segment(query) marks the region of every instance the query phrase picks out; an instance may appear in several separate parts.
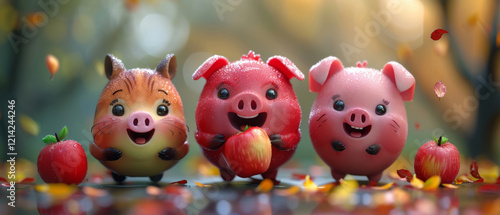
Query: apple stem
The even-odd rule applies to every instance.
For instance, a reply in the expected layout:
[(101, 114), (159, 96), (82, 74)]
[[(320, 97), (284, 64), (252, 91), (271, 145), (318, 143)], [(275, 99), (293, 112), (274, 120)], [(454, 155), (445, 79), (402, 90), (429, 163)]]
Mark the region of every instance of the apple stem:
[(57, 142), (60, 142), (59, 138), (57, 133), (55, 133), (55, 135)]
[(438, 146), (441, 146), (442, 142), (442, 136), (440, 136), (438, 140)]

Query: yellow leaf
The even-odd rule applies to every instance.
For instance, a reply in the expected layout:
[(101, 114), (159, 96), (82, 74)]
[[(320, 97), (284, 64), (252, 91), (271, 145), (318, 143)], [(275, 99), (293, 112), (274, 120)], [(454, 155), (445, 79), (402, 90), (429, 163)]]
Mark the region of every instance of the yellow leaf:
[(344, 179), (340, 179), (339, 181), (342, 188), (343, 187), (345, 189), (356, 191), (359, 187), (359, 185), (358, 181), (354, 179), (351, 175), (347, 175)]
[(442, 183), (443, 186), (448, 188), (455, 189), (460, 188), (458, 186), (451, 184), (444, 183), (443, 185)]
[(377, 190), (387, 190), (393, 186), (394, 182), (390, 182), (392, 183), (388, 183), (382, 186), (376, 186), (372, 187), (372, 189)]
[(441, 183), (441, 177), (438, 175), (434, 175), (427, 179), (424, 184), (422, 190), (429, 191), (435, 190), (440, 187), (439, 186)]
[(332, 190), (335, 186), (335, 184), (333, 183), (329, 183), (321, 186), (318, 186), (318, 190), (321, 192), (328, 192)]
[(455, 184), (460, 184), (465, 182), (467, 183), (471, 183), (474, 181), (472, 180), (465, 175), (461, 175), (455, 179)]
[(34, 136), (37, 136), (39, 133), (39, 125), (30, 117), (26, 115), (21, 115), (20, 118), (20, 123), (21, 127), (25, 132)]
[(267, 179), (262, 180), (256, 189), (256, 192), (269, 192), (274, 186), (274, 182), (272, 180), (265, 178)]
[(421, 189), (424, 187), (424, 182), (416, 177), (416, 175), (414, 175), (414, 176), (410, 183), (414, 188)]
[(205, 185), (199, 182), (195, 181), (193, 182), (199, 187), (205, 187)]
[(56, 199), (57, 199), (61, 200), (66, 199), (76, 192), (78, 188), (75, 184), (69, 185), (62, 183), (48, 183), (50, 184), (46, 184), (36, 185), (35, 188), (36, 191), (50, 195)]
[(318, 186), (312, 181), (310, 180), (310, 176), (308, 175), (306, 175), (305, 180), (303, 184), (304, 190), (307, 191), (312, 192), (316, 192), (318, 190)]

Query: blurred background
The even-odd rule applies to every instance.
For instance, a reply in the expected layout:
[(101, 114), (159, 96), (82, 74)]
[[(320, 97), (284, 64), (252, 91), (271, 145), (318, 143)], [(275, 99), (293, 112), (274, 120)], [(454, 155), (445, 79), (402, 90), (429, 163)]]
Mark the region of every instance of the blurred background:
[[(274, 55), (283, 55), (290, 59), (307, 76), (305, 81), (291, 80), (302, 108), (302, 139), (290, 165), (305, 169), (312, 165), (321, 165), (310, 141), (307, 120), (316, 95), (309, 92), (307, 75), (310, 67), (320, 60), (330, 55), (338, 57), (346, 67), (355, 65), (357, 61), (368, 60), (368, 67), (380, 69), (389, 61), (398, 61), (416, 77), (416, 90), (413, 102), (406, 103), (409, 128), (407, 141), (402, 157), (411, 162), (418, 148), (433, 137), (447, 136), (458, 148), (462, 156), (468, 158), (487, 157), (500, 165), (500, 73), (498, 57), (499, 38), (498, 34), (499, 6), (497, 1), (479, 0), (436, 1), (426, 0), (357, 0), (353, 1), (303, 0), (211, 0), (207, 1), (185, 0), (109, 0), (60, 0), (14, 1), (0, 0), (0, 44), (1, 134), (2, 144), (0, 156), (5, 163), (7, 131), (7, 99), (16, 99), (16, 147), (19, 157), (34, 163), (43, 145), (41, 138), (57, 131), (67, 124), (70, 138), (82, 143), (92, 167), (100, 168), (99, 164), (88, 152), (88, 144), (93, 139), (90, 131), (98, 98), (107, 81), (103, 66), (105, 54), (111, 53), (121, 59), (127, 68), (154, 68), (169, 52), (177, 55), (178, 71), (173, 81), (183, 101), (187, 124), (191, 129), (188, 135), (191, 146), (188, 156), (172, 169), (173, 172), (184, 172), (187, 166), (203, 157), (194, 138), (196, 105), (205, 80), (192, 81), (191, 75), (206, 59), (215, 54), (222, 55), (234, 62), (251, 49), (260, 55), (264, 61)], [(59, 71), (51, 78), (44, 59), (49, 54), (54, 55), (60, 62)], [(433, 85), (440, 80), (447, 86), (447, 94), (442, 98), (437, 98)], [(440, 27), (450, 32), (437, 41), (430, 39), (431, 33)]]

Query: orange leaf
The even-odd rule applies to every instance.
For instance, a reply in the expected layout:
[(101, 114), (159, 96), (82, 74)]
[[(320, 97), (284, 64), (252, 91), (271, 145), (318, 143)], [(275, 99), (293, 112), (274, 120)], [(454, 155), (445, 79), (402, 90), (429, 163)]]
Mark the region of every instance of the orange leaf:
[(372, 189), (377, 190), (387, 190), (391, 188), (393, 186), (394, 182), (390, 182), (392, 183), (388, 183), (384, 185), (380, 186), (373, 186)]
[(275, 194), (283, 196), (291, 196), (296, 194), (300, 192), (301, 190), (300, 186), (292, 186), (292, 187), (285, 189), (279, 189), (275, 190)]
[(455, 184), (460, 184), (465, 182), (467, 183), (471, 183), (474, 181), (472, 180), (465, 175), (462, 175), (458, 176), (455, 180)]
[(442, 183), (443, 186), (448, 188), (455, 189), (460, 188), (458, 186), (451, 184), (444, 183), (443, 185)]
[(441, 177), (439, 175), (436, 175), (432, 176), (426, 180), (422, 189), (422, 190), (429, 191), (435, 190), (440, 187), (439, 186), (441, 183)]
[(424, 182), (416, 177), (415, 175), (410, 182), (413, 187), (418, 189), (422, 189), (424, 186)]
[(59, 60), (54, 56), (50, 54), (49, 53), (46, 57), (45, 62), (46, 60), (46, 65), (50, 74), (51, 74), (51, 79), (57, 72), (59, 68)]
[(274, 187), (274, 183), (271, 179), (265, 178), (267, 179), (262, 180), (256, 189), (256, 192), (269, 192)]
[(199, 187), (205, 187), (205, 185), (199, 182), (194, 181), (195, 184)]
[(410, 183), (413, 178), (413, 176), (409, 170), (403, 169), (399, 169), (401, 170), (397, 170), (397, 174), (398, 174), (400, 178), (405, 178)]

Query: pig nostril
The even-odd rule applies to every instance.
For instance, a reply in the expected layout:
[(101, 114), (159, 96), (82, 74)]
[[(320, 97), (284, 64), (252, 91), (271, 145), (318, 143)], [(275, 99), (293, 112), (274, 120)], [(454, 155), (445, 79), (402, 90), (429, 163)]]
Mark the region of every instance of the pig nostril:
[(133, 121), (134, 126), (137, 126), (138, 124), (138, 120), (136, 117)]
[(257, 104), (253, 99), (251, 102), (251, 109), (254, 110), (257, 108)]
[(145, 125), (148, 126), (149, 126), (150, 121), (147, 117), (145, 120)]
[(362, 115), (361, 118), (363, 124), (366, 120), (366, 119), (365, 115)]
[(354, 122), (355, 120), (355, 114), (352, 114), (351, 117), (351, 122)]
[(238, 109), (242, 110), (244, 107), (244, 103), (241, 99), (238, 104)]

